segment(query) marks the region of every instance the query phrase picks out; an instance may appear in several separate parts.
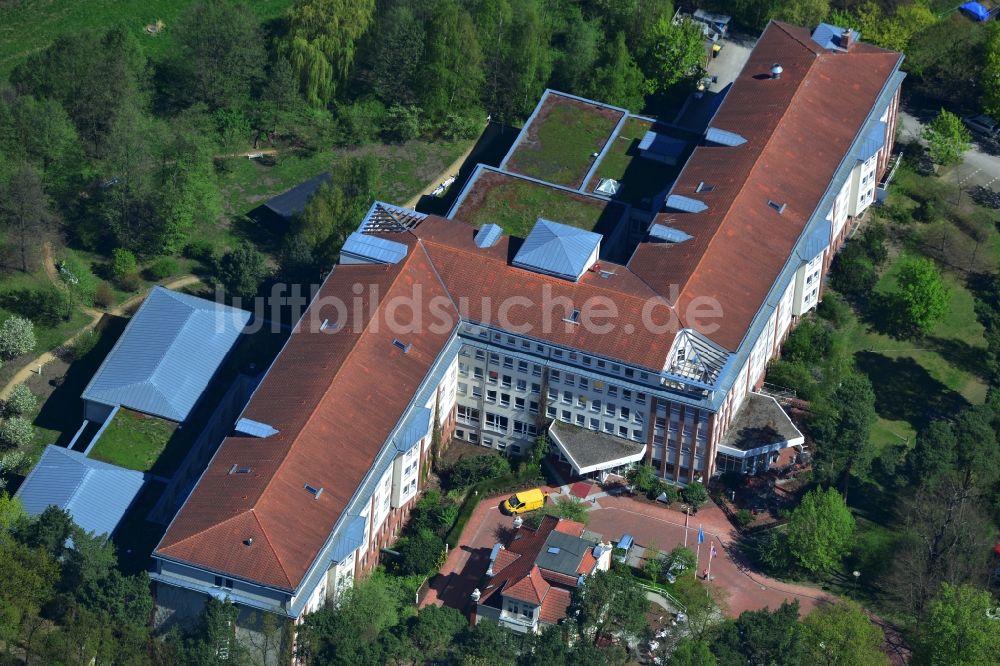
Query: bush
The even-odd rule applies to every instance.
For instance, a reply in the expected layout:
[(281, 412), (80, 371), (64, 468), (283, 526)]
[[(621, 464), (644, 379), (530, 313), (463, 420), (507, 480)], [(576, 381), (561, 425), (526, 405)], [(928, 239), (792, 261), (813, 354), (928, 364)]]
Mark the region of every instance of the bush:
[(226, 253), (218, 262), (215, 269), (216, 276), (229, 295), (247, 298), (252, 298), (256, 293), (267, 272), (264, 257), (249, 242), (243, 242), (234, 249)]
[(685, 501), (695, 507), (705, 503), (710, 498), (707, 490), (703, 484), (699, 482), (692, 482), (686, 486), (682, 492)]
[(95, 293), (93, 302), (95, 306), (103, 309), (107, 309), (113, 306), (116, 300), (114, 292), (110, 285), (106, 282), (102, 281), (97, 287)]
[(382, 133), (389, 140), (401, 143), (418, 138), (422, 132), (422, 122), (420, 116), (420, 110), (414, 106), (405, 106), (396, 103), (386, 111)]
[(421, 575), (433, 573), (439, 567), (441, 556), (444, 551), (444, 542), (441, 537), (429, 530), (423, 529), (400, 539), (395, 548), (400, 555), (394, 567), (400, 575)]
[(5, 402), (3, 411), (5, 416), (9, 417), (22, 415), (35, 409), (38, 402), (37, 397), (34, 395), (26, 384), (17, 384), (13, 389)]
[(110, 270), (112, 276), (116, 281), (120, 281), (127, 276), (137, 271), (137, 263), (134, 254), (129, 250), (122, 248), (113, 249)]
[(672, 568), (676, 571), (693, 571), (697, 565), (697, 556), (695, 552), (684, 546), (677, 546), (667, 555), (667, 570)]
[(850, 307), (838, 293), (828, 291), (825, 295), (823, 300), (819, 305), (817, 309), (817, 314), (822, 318), (828, 321), (836, 328), (842, 328), (850, 322), (852, 315)]
[(338, 106), (337, 115), (340, 126), (342, 141), (347, 145), (364, 145), (374, 142), (380, 134), (386, 112), (384, 106), (376, 100), (369, 99), (356, 101), (355, 103)]
[(146, 270), (147, 275), (150, 279), (155, 281), (162, 280), (175, 274), (179, 271), (177, 261), (170, 257), (162, 257), (151, 264)]
[(15, 315), (8, 318), (0, 325), (0, 358), (9, 359), (25, 354), (33, 350), (37, 343), (34, 331), (34, 324), (30, 320)]
[(142, 286), (142, 282), (140, 276), (135, 272), (126, 275), (119, 279), (118, 283), (121, 289), (130, 293), (139, 291)]
[(72, 346), (73, 359), (80, 359), (87, 355), (96, 345), (99, 339), (99, 335), (92, 330), (88, 330), (77, 337)]
[(754, 521), (754, 514), (748, 509), (744, 508), (735, 513), (735, 519), (736, 523), (740, 528), (744, 528)]
[(90, 267), (73, 254), (69, 254), (62, 261), (58, 262), (58, 266), (60, 278), (73, 290), (74, 296), (86, 305), (93, 305), (99, 284), (98, 278), (93, 273)]
[(869, 294), (874, 287), (877, 281), (875, 266), (859, 244), (850, 243), (835, 259), (830, 278), (833, 287), (844, 294), (857, 296)]
[(679, 488), (662, 480), (657, 479), (652, 485), (647, 492), (647, 498), (653, 500), (658, 499), (662, 493), (666, 495), (665, 503), (671, 504), (679, 500), (681, 494)]
[(193, 241), (184, 248), (184, 256), (209, 265), (215, 262), (215, 251), (214, 246), (208, 241), (200, 240), (198, 241)]
[(783, 360), (775, 360), (767, 367), (766, 381), (771, 384), (794, 390), (797, 397), (807, 400), (811, 400), (815, 398), (818, 392), (818, 385), (817, 380), (812, 371), (807, 365), (801, 362), (791, 362)]
[(25, 418), (19, 416), (15, 416), (4, 419), (0, 424), (0, 443), (12, 448), (22, 448), (28, 445), (33, 440), (34, 433), (32, 424)]
[(491, 454), (484, 456), (466, 456), (459, 459), (448, 471), (448, 478), (450, 487), (467, 487), (482, 481), (501, 477), (511, 473), (510, 465), (507, 459), (497, 454)]
[(474, 114), (449, 114), (440, 126), (439, 130), (442, 137), (447, 140), (470, 139), (477, 137), (483, 130), (484, 125), (482, 112), (478, 111)]
[(648, 493), (657, 480), (656, 473), (652, 466), (643, 464), (634, 467), (626, 473), (626, 478), (636, 491), (643, 493)]
[(830, 355), (833, 345), (833, 336), (831, 330), (825, 323), (814, 318), (806, 318), (790, 335), (782, 348), (782, 358), (791, 362), (799, 361), (809, 364), (819, 363)]

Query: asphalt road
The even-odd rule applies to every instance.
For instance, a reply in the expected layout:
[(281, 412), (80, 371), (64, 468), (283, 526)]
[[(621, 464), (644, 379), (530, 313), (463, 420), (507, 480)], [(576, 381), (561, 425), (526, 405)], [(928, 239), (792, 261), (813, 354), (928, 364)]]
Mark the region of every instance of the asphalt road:
[[(965, 155), (964, 161), (958, 168), (959, 172), (958, 179), (963, 188), (970, 189), (979, 185), (1000, 189), (1000, 156), (992, 155), (982, 151), (974, 142), (972, 147)], [(901, 129), (901, 138), (908, 141), (919, 138), (923, 127), (921, 120), (900, 108), (899, 117), (899, 125)]]

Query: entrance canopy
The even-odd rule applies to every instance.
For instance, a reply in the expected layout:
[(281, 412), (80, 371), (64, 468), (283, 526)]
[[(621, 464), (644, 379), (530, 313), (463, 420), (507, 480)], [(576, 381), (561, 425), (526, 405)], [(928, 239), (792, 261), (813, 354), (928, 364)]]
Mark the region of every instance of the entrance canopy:
[(582, 476), (594, 472), (611, 469), (643, 460), (647, 446), (643, 443), (635, 442), (563, 423), (554, 420), (548, 430), (551, 440), (570, 463), (575, 473)]

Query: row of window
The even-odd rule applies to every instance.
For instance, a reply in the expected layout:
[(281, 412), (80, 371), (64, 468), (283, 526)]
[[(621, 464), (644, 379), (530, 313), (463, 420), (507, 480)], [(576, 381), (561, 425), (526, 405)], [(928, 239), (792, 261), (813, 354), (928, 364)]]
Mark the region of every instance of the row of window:
[(643, 441), (643, 431), (639, 429), (630, 429), (627, 425), (622, 425), (592, 417), (588, 417), (580, 413), (574, 414), (568, 410), (559, 410), (554, 406), (548, 406), (547, 411), (548, 417), (581, 427), (586, 427), (594, 431), (599, 431), (640, 442)]
[[(497, 443), (492, 436), (484, 435), (481, 441), (478, 433), (474, 431), (467, 431), (463, 429), (457, 428), (454, 433), (455, 438), (472, 443), (481, 443), (484, 447), (494, 448), (500, 451), (505, 451), (508, 447), (508, 443), (500, 439)], [(521, 446), (513, 443), (510, 447), (512, 454), (521, 454)]]
[[(649, 374), (644, 371), (637, 372), (632, 368), (575, 351), (566, 351), (553, 347), (551, 351), (552, 357), (558, 359), (565, 359), (572, 363), (577, 363), (587, 367), (593, 367), (630, 378), (638, 377), (641, 381), (649, 381)], [(544, 354), (548, 349), (546, 345), (535, 343), (525, 339), (493, 332), (492, 341), (506, 345), (512, 348), (519, 347), (524, 350)], [(502, 363), (504, 368), (513, 368), (515, 360), (507, 356), (503, 356), (501, 361), (500, 355), (495, 353), (489, 353), (490, 363), (498, 364)], [(479, 329), (478, 336), (483, 339), (491, 339), (489, 332), (485, 329)], [(476, 358), (482, 360), (486, 358), (485, 351), (476, 349)], [(463, 355), (468, 355), (465, 348), (461, 351)], [(466, 327), (468, 331), (472, 332), (474, 327)], [(518, 363), (528, 365), (523, 360)]]

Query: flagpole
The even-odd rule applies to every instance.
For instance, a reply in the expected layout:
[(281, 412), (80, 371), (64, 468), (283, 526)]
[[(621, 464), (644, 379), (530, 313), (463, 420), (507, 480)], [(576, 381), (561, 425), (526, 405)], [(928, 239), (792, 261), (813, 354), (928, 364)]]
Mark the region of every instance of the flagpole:
[(711, 582), (711, 566), (712, 560), (714, 556), (715, 551), (714, 540), (710, 544), (709, 559), (707, 567), (706, 581)]
[(688, 531), (689, 527), (690, 507), (686, 506), (685, 509), (685, 513), (686, 517), (685, 521), (684, 542), (684, 547), (687, 547), (688, 543)]
[(702, 526), (703, 525), (699, 524), (699, 536), (697, 540), (696, 561), (696, 572), (700, 565), (700, 547), (702, 539), (701, 534)]

